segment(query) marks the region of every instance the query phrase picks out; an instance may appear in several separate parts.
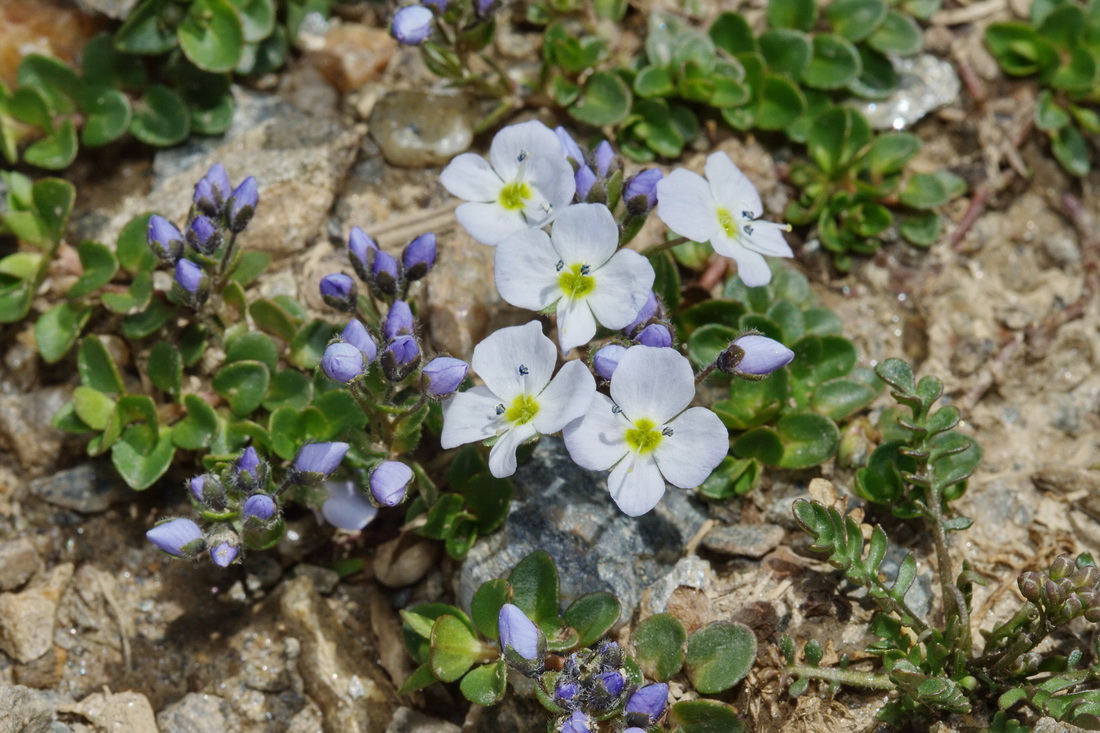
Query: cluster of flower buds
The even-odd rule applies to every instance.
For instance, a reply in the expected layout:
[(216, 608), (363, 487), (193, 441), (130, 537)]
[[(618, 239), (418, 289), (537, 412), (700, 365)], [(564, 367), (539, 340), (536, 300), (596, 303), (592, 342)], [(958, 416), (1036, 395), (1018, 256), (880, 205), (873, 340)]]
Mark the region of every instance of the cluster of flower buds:
[[(199, 308), (210, 295), (210, 280), (205, 268), (218, 264), (232, 266), (232, 262), (222, 263), (221, 259), (233, 257), (233, 248), (222, 244), (230, 243), (244, 230), (253, 217), (258, 201), (258, 189), (256, 179), (250, 175), (234, 189), (224, 168), (219, 162), (196, 184), (192, 204), (183, 233), (173, 224), (157, 214), (150, 217), (147, 232), (147, 243), (158, 259), (174, 268), (174, 292), (178, 298), (192, 308)], [(185, 258), (185, 242), (197, 256), (197, 260)], [(214, 257), (222, 249), (221, 258)]]
[[(392, 299), (405, 292), (409, 284), (425, 277), (434, 265), (437, 252), (437, 242), (435, 233), (426, 233), (415, 238), (404, 248), (400, 261), (380, 248), (375, 241), (359, 227), (353, 227), (348, 243), (349, 260), (355, 272), (371, 291), (383, 299)], [(356, 291), (350, 277), (342, 275), (351, 284), (336, 288), (327, 294), (322, 289), (322, 294), (330, 305), (350, 312), (355, 309)], [(332, 303), (333, 298), (343, 298), (343, 305)]]
[(664, 316), (662, 304), (654, 293), (650, 292), (648, 299), (632, 323), (622, 329), (622, 334), (630, 343), (611, 342), (605, 345), (595, 352), (592, 358), (592, 365), (596, 373), (604, 380), (610, 381), (619, 361), (631, 345), (638, 344), (653, 347), (672, 347), (674, 342), (672, 327)]
[(193, 520), (186, 518), (172, 518), (158, 524), (146, 533), (147, 538), (161, 550), (176, 557), (194, 558), (206, 551), (215, 564), (225, 568), (237, 559), (242, 547), (253, 550), (266, 549), (279, 540), (285, 529), (278, 498), (282, 489), (289, 485), (310, 486), (321, 483), (337, 470), (349, 448), (347, 442), (309, 443), (300, 449), (288, 469), (282, 486), (273, 489), (270, 479), (271, 466), (262, 459), (254, 447), (247, 447), (235, 461), (222, 467), (220, 471), (207, 473), (188, 479), (187, 486), (194, 509), (207, 525), (205, 531)]
[[(424, 4), (405, 5), (397, 9), (392, 20), (391, 34), (402, 45), (420, 45), (431, 37), (434, 25), (434, 11), (442, 14), (447, 12), (449, 8), (460, 4), (463, 0), (423, 0)], [(487, 18), (496, 0), (473, 0), (474, 23), (478, 24)]]
[(1078, 564), (1069, 554), (1062, 554), (1055, 559), (1046, 573), (1031, 571), (1021, 574), (1018, 579), (1018, 586), (1024, 598), (1042, 608), (1048, 619), (1057, 624), (1064, 623), (1081, 616), (1093, 623), (1100, 622), (1100, 569), (1091, 564)]

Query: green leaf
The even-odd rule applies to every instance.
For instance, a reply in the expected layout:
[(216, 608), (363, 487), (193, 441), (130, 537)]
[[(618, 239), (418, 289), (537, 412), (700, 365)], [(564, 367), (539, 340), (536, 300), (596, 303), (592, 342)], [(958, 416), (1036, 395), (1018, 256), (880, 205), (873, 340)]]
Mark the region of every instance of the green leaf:
[(479, 534), (487, 534), (495, 530), (504, 522), (513, 497), (514, 491), (511, 480), (506, 478), (497, 478), (488, 473), (481, 473), (471, 478), (463, 488), (467, 509), (475, 518)]
[(52, 364), (62, 359), (75, 342), (90, 317), (92, 307), (67, 302), (56, 305), (40, 317), (36, 323), (34, 331), (38, 350), (44, 361)]
[(890, 132), (876, 135), (867, 153), (867, 157), (869, 168), (873, 175), (884, 176), (902, 171), (907, 163), (920, 151), (921, 146), (920, 139), (915, 135), (905, 132)]
[(829, 109), (815, 119), (807, 143), (808, 153), (818, 167), (831, 178), (835, 178), (844, 172), (871, 142), (872, 137), (869, 125), (863, 115), (851, 109), (838, 107)]
[(689, 336), (697, 329), (708, 324), (724, 325), (733, 328), (739, 328), (739, 318), (746, 313), (745, 305), (737, 301), (724, 299), (708, 299), (681, 312), (675, 319), (677, 330), (681, 333)]
[(780, 369), (770, 375), (766, 379), (755, 381), (736, 379), (731, 381), (729, 399), (716, 402), (711, 406), (728, 429), (743, 431), (761, 425), (770, 420), (787, 405), (790, 393), (788, 369)]
[(685, 665), (688, 676), (697, 692), (704, 694), (715, 694), (729, 689), (747, 675), (755, 660), (756, 650), (756, 637), (749, 628), (739, 623), (717, 622), (698, 630), (688, 639)]
[(786, 75), (794, 79), (799, 79), (809, 63), (812, 53), (812, 45), (809, 37), (804, 32), (788, 29), (765, 31), (759, 38), (760, 49), (770, 69), (777, 73)]
[(259, 328), (288, 342), (292, 341), (300, 325), (300, 321), (289, 313), (276, 301), (268, 299), (260, 299), (253, 302), (249, 307), (249, 313)]
[(860, 57), (855, 47), (847, 40), (836, 34), (823, 33), (813, 36), (813, 55), (802, 76), (802, 81), (809, 86), (817, 89), (830, 90), (843, 88), (858, 77), (862, 69)]
[(653, 290), (669, 310), (674, 311), (680, 302), (681, 281), (675, 260), (670, 253), (666, 252), (650, 258), (650, 263), (653, 267), (655, 272), (655, 278)]
[(236, 265), (231, 272), (230, 279), (246, 287), (254, 281), (266, 268), (271, 261), (271, 257), (268, 253), (255, 251), (245, 251), (241, 256)]
[(509, 603), (511, 598), (511, 588), (505, 579), (493, 579), (482, 584), (475, 593), (471, 601), (470, 614), (472, 620), (480, 633), (491, 640), (496, 640), (498, 636), (498, 620), (500, 611), (504, 604)]
[(309, 405), (313, 396), (313, 385), (307, 374), (291, 369), (286, 369), (275, 373), (262, 404), (263, 408), (272, 412), (281, 407), (287, 407), (297, 410), (303, 409)]
[(664, 613), (651, 616), (640, 623), (634, 630), (631, 636), (631, 643), (635, 650), (635, 656), (639, 666), (646, 676), (659, 682), (665, 682), (680, 671), (685, 659), (684, 644), (686, 640), (686, 632), (681, 622), (673, 614)]
[(133, 63), (133, 59), (115, 49), (109, 34), (101, 33), (90, 40), (83, 50), (81, 62), (85, 83), (92, 85), (117, 89), (137, 89), (143, 87), (147, 81), (144, 65)]
[(276, 18), (276, 10), (274, 0), (230, 0), (238, 11), (242, 26), (244, 40), (253, 43), (258, 42), (268, 37), (274, 31)]
[(462, 497), (456, 494), (444, 494), (429, 510), (424, 524), (418, 532), (423, 535), (432, 539), (444, 539), (451, 531), (456, 520), (463, 509), (463, 502)]
[(621, 604), (615, 596), (607, 592), (599, 591), (586, 594), (575, 600), (564, 612), (563, 618), (567, 625), (579, 633), (579, 647), (588, 647), (600, 640), (618, 621), (621, 613)]
[(713, 324), (708, 324), (696, 329), (688, 339), (687, 349), (689, 357), (698, 367), (705, 367), (714, 363), (717, 358), (741, 332), (728, 326)]
[(191, 129), (194, 134), (213, 135), (224, 133), (231, 126), (235, 107), (235, 103), (232, 95), (229, 74), (218, 74), (205, 72), (181, 61), (173, 75), (176, 89), (189, 111)]
[(480, 657), (482, 645), (463, 621), (451, 615), (441, 615), (434, 623), (431, 634), (429, 660), (432, 671), (439, 680), (446, 682), (452, 682), (461, 678)]
[(844, 379), (836, 379), (822, 383), (816, 388), (811, 399), (811, 406), (814, 411), (837, 422), (843, 421), (871, 403), (877, 393), (875, 389), (863, 383)]
[(73, 403), (76, 414), (82, 422), (92, 429), (100, 431), (104, 430), (116, 407), (116, 402), (106, 394), (90, 387), (79, 386), (74, 389), (73, 396)]
[(243, 417), (255, 411), (261, 404), (269, 383), (269, 370), (263, 362), (244, 360), (225, 365), (213, 377), (211, 385), (227, 402), (235, 415)]
[(75, 111), (75, 102), (83, 85), (76, 72), (63, 62), (50, 56), (32, 53), (24, 56), (20, 63), (17, 74), (17, 82), (19, 86), (37, 89), (46, 98), (49, 108), (56, 113), (69, 114)]
[(938, 242), (942, 228), (942, 217), (935, 212), (928, 211), (902, 217), (899, 222), (899, 230), (903, 237), (915, 246), (928, 247)]
[(736, 458), (732, 456), (726, 456), (719, 464), (710, 475), (699, 487), (699, 493), (703, 498), (719, 501), (746, 494), (756, 487), (760, 476), (760, 464), (754, 460)]
[(1058, 52), (1052, 44), (1039, 36), (1033, 27), (1025, 23), (1011, 22), (1007, 23), (993, 23), (987, 27), (985, 39), (990, 51), (997, 59), (1005, 73), (1014, 76), (1027, 76), (1055, 66), (1059, 60)]
[(1035, 117), (1036, 126), (1040, 129), (1047, 132), (1053, 132), (1066, 126), (1070, 123), (1070, 114), (1054, 100), (1053, 93), (1048, 89), (1042, 89), (1038, 96)]
[(175, 313), (175, 309), (167, 305), (159, 299), (153, 299), (145, 310), (125, 317), (122, 322), (122, 331), (126, 337), (135, 340), (145, 338), (162, 330), (166, 323)]
[(826, 17), (835, 32), (853, 43), (857, 43), (865, 39), (881, 25), (887, 16), (888, 6), (883, 0), (836, 0), (826, 9)]
[(132, 116), (132, 110), (128, 98), (121, 92), (116, 89), (100, 86), (88, 86), (82, 90), (80, 101), (81, 108), (86, 116), (81, 132), (81, 143), (88, 147), (96, 147), (105, 145), (121, 137), (129, 127)]
[(66, 119), (46, 136), (33, 143), (24, 151), (23, 158), (26, 163), (39, 167), (51, 170), (59, 170), (68, 167), (75, 158), (78, 150), (76, 131), (72, 119)]
[(180, 25), (177, 32), (179, 43), (186, 57), (202, 70), (213, 72), (231, 72), (239, 61), (242, 47), (245, 39), (240, 16), (228, 0), (193, 0), (186, 17)]
[(513, 603), (533, 621), (545, 630), (549, 628), (556, 630), (559, 616), (559, 580), (556, 567), (550, 555), (544, 551), (538, 550), (529, 554), (518, 563), (512, 571), (508, 580), (513, 589)]
[(596, 126), (612, 125), (621, 122), (630, 111), (632, 96), (629, 88), (619, 76), (609, 72), (597, 71), (588, 78), (576, 103), (568, 109), (569, 114), (579, 121)]
[(670, 96), (676, 91), (671, 74), (665, 68), (656, 66), (647, 66), (640, 70), (633, 82), (633, 91), (641, 97)]
[(124, 269), (131, 273), (136, 273), (140, 271), (151, 271), (155, 266), (157, 262), (156, 256), (149, 247), (147, 239), (148, 222), (152, 214), (148, 213), (136, 216), (127, 223), (120, 232), (116, 248), (116, 252), (119, 263)]
[(1074, 176), (1083, 177), (1087, 175), (1091, 168), (1091, 155), (1084, 138), (1076, 127), (1068, 126), (1059, 130), (1052, 135), (1052, 149), (1055, 157), (1065, 170)]
[(867, 39), (867, 45), (884, 54), (892, 54), (907, 56), (919, 53), (923, 46), (923, 35), (920, 27), (912, 17), (897, 10), (891, 9), (888, 13), (883, 23)]
[(126, 483), (135, 490), (144, 490), (153, 484), (167, 471), (174, 457), (175, 449), (172, 440), (172, 429), (162, 428), (157, 437), (147, 425), (129, 425), (122, 433), (120, 440), (112, 446), (111, 456), (113, 464)]
[(342, 436), (348, 430), (362, 429), (366, 425), (367, 417), (351, 395), (346, 390), (333, 390), (315, 398), (313, 405), (324, 414), (330, 425), (330, 433), (323, 438), (329, 440)]
[(166, 341), (160, 341), (153, 346), (147, 366), (147, 373), (150, 379), (157, 388), (172, 395), (178, 395), (181, 389), (182, 371), (182, 360), (178, 349), (173, 343)]
[(225, 362), (227, 364), (240, 361), (251, 360), (263, 363), (271, 374), (277, 370), (279, 355), (279, 351), (274, 341), (266, 334), (254, 331), (245, 333), (229, 341), (226, 351)]
[(743, 16), (737, 13), (729, 12), (722, 12), (711, 26), (708, 33), (716, 46), (732, 56), (742, 53), (755, 53), (758, 49), (755, 35)]
[(859, 77), (850, 83), (848, 89), (854, 94), (865, 99), (875, 100), (888, 98), (897, 88), (899, 83), (898, 74), (889, 58), (885, 55), (864, 45), (859, 45), (858, 50), (862, 67)]
[(170, 0), (143, 0), (129, 15), (127, 19), (115, 34), (114, 45), (120, 51), (132, 54), (162, 54), (176, 47), (175, 26), (167, 22), (169, 15), (165, 10), (173, 10)]
[(152, 84), (146, 91), (144, 96), (136, 104), (130, 127), (131, 133), (141, 141), (151, 145), (164, 147), (173, 145), (180, 142), (187, 137), (190, 129), (190, 119), (187, 106), (178, 94), (162, 84)]
[(15, 89), (5, 104), (7, 113), (17, 120), (41, 129), (46, 132), (53, 130), (53, 115), (51, 111), (48, 98), (42, 90), (32, 87), (22, 86)]
[(113, 360), (105, 346), (98, 336), (92, 335), (84, 338), (78, 351), (77, 365), (82, 385), (104, 392), (121, 395), (125, 393), (120, 375)]
[(411, 674), (397, 691), (399, 695), (404, 695), (416, 692), (429, 686), (437, 681), (429, 663), (424, 663)]
[(756, 125), (762, 130), (782, 130), (801, 116), (806, 110), (806, 100), (798, 86), (785, 76), (769, 74), (765, 78), (760, 93), (756, 115)]
[(841, 336), (826, 336), (808, 335), (789, 345), (796, 355), (790, 366), (791, 374), (794, 379), (815, 386), (834, 378), (846, 376), (854, 367), (857, 361), (856, 349), (851, 342)]
[(670, 709), (669, 720), (678, 726), (683, 733), (743, 733), (745, 727), (731, 706), (707, 698), (675, 703)]
[(807, 32), (811, 31), (816, 24), (818, 15), (816, 0), (769, 0), (767, 8), (767, 17), (769, 25), (774, 29), (791, 28)]
[(187, 450), (197, 450), (207, 447), (219, 427), (217, 415), (213, 407), (199, 396), (194, 394), (188, 394), (183, 397), (182, 402), (187, 411), (187, 416), (173, 426), (172, 437), (176, 447)]
[(471, 702), (483, 706), (491, 706), (499, 703), (503, 698), (506, 690), (507, 672), (506, 662), (502, 659), (495, 662), (477, 667), (464, 676), (460, 683), (460, 689), (464, 697)]
[(108, 246), (92, 241), (83, 241), (78, 247), (78, 253), (83, 270), (83, 274), (70, 288), (66, 294), (67, 298), (78, 298), (93, 292), (109, 282), (117, 271), (118, 263), (114, 254)]
[(934, 174), (918, 173), (911, 175), (899, 195), (899, 201), (903, 204), (912, 208), (923, 210), (928, 210), (940, 207), (949, 201), (952, 197), (951, 180), (941, 173)]
[(325, 321), (319, 319), (315, 319), (299, 329), (292, 339), (289, 360), (295, 366), (308, 371), (315, 369), (320, 365), (321, 358), (328, 343), (333, 336), (339, 333), (340, 329)]

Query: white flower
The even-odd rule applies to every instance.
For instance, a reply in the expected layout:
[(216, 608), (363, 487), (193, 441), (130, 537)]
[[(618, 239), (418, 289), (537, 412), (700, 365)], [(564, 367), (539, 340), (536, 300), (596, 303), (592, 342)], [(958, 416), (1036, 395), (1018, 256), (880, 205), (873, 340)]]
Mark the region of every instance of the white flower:
[(727, 454), (729, 446), (726, 428), (716, 414), (702, 406), (686, 409), (695, 395), (694, 373), (686, 358), (673, 349), (637, 345), (628, 349), (619, 362), (611, 381), (611, 399), (598, 393), (584, 418), (567, 426), (564, 431), (565, 444), (573, 461), (590, 470), (611, 470), (607, 483), (612, 497), (623, 513), (638, 517), (655, 507), (664, 493), (666, 481), (680, 488), (692, 488), (702, 483)]
[(491, 142), (488, 162), (476, 154), (466, 152), (454, 158), (441, 174), (440, 180), (450, 193), (468, 202), (457, 207), (456, 217), (472, 237), (483, 244), (495, 245), (508, 236), (531, 226), (539, 227), (549, 222), (555, 214), (569, 204), (575, 193), (574, 173), (568, 161), (563, 157), (561, 144), (554, 132), (537, 120), (502, 128)]
[(497, 287), (504, 300), (518, 307), (541, 311), (556, 304), (559, 342), (563, 353), (574, 347), (588, 343), (595, 335), (597, 322), (608, 328), (621, 329), (631, 323), (645, 304), (654, 281), (654, 271), (647, 258), (629, 249), (618, 250), (619, 231), (612, 213), (603, 204), (575, 204), (564, 209), (555, 221), (550, 236), (540, 229), (528, 229), (512, 235), (498, 245), (495, 255), (495, 277)]
[(551, 380), (557, 356), (554, 343), (544, 336), (538, 321), (524, 325), (500, 329), (475, 346), (471, 366), (486, 384), (456, 395), (443, 403), (444, 423), (440, 442), (444, 449), (497, 437), (489, 456), (490, 472), (497, 477), (510, 476), (516, 469), (515, 449), (526, 440), (537, 435), (557, 432), (570, 422), (586, 414), (595, 393), (595, 380), (585, 365), (577, 359), (566, 363)]
[(791, 258), (793, 254), (781, 232), (790, 230), (789, 226), (756, 219), (763, 214), (762, 202), (756, 189), (725, 153), (714, 153), (708, 157), (705, 167), (707, 178), (679, 168), (657, 183), (658, 215), (673, 232), (697, 242), (710, 242), (717, 253), (734, 259), (738, 264), (738, 273), (746, 285), (753, 287), (768, 284), (772, 275), (763, 255)]

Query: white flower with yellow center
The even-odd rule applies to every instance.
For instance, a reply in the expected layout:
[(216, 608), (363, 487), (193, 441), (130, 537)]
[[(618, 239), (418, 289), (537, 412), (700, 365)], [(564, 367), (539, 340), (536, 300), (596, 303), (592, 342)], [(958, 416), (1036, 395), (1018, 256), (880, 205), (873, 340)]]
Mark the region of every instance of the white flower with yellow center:
[(441, 447), (448, 449), (464, 444), (497, 438), (489, 454), (489, 469), (495, 477), (510, 476), (516, 469), (516, 449), (523, 442), (537, 435), (555, 433), (587, 411), (595, 394), (595, 380), (583, 362), (576, 360), (568, 362), (551, 378), (557, 359), (556, 349), (552, 341), (544, 336), (539, 322), (532, 322), (525, 325), (500, 329), (478, 344), (473, 350), (472, 367), (485, 384), (458, 394), (443, 403), (444, 424), (441, 436)]
[(488, 161), (473, 153), (465, 153), (455, 157), (441, 173), (440, 181), (451, 194), (467, 201), (456, 208), (456, 218), (474, 239), (484, 244), (495, 245), (515, 232), (544, 225), (569, 204), (576, 192), (573, 169), (562, 154), (561, 144), (555, 133), (537, 120), (502, 128), (491, 142)]
[(612, 213), (603, 204), (577, 204), (568, 207), (558, 215), (549, 236), (543, 230), (531, 229), (516, 233), (499, 244), (495, 254), (495, 280), (501, 296), (512, 305), (537, 311), (556, 306), (559, 343), (563, 353), (574, 347), (588, 343), (596, 333), (597, 322), (608, 328), (620, 330), (632, 322), (649, 297), (655, 276), (648, 259), (633, 250), (618, 249), (619, 231)]
[(759, 220), (763, 212), (762, 202), (755, 187), (725, 153), (714, 153), (708, 157), (705, 165), (706, 179), (690, 171), (678, 169), (657, 183), (658, 216), (674, 233), (699, 242), (710, 242), (717, 253), (734, 259), (738, 264), (738, 274), (747, 286), (753, 287), (768, 284), (772, 275), (763, 255), (792, 258), (792, 252), (781, 232), (790, 231), (790, 226)]
[(612, 470), (607, 481), (612, 498), (623, 512), (630, 516), (639, 516), (651, 510), (662, 499), (666, 482), (683, 489), (692, 488), (702, 483), (727, 454), (729, 446), (727, 429), (715, 413), (703, 407), (688, 407), (695, 395), (695, 378), (688, 360), (672, 348), (637, 345), (628, 349), (619, 362), (611, 381), (611, 399), (598, 393), (583, 419), (566, 426), (563, 436), (571, 458), (582, 467), (592, 470)]

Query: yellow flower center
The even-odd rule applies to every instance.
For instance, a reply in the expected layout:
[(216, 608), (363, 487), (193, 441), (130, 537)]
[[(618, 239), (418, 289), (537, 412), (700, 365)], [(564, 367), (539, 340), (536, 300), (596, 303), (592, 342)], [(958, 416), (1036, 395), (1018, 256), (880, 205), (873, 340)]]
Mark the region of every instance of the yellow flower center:
[(642, 419), (635, 422), (633, 428), (626, 431), (625, 438), (628, 445), (635, 453), (644, 454), (654, 451), (659, 445), (663, 438), (662, 433), (656, 429), (655, 423), (647, 419)]
[(531, 422), (539, 412), (539, 404), (532, 396), (525, 394), (517, 396), (510, 407), (505, 411), (504, 416), (507, 421), (516, 425), (522, 425)]
[(500, 192), (499, 202), (505, 209), (510, 211), (521, 210), (525, 207), (525, 202), (532, 197), (532, 192), (531, 187), (526, 183), (517, 181), (505, 185)]
[(720, 225), (727, 236), (733, 238), (738, 237), (738, 231), (736, 223), (732, 214), (728, 209), (721, 207), (717, 209), (717, 217)]
[(588, 266), (579, 263), (573, 265), (559, 275), (559, 285), (565, 296), (572, 300), (583, 298), (592, 293), (596, 286), (595, 279), (588, 272)]

